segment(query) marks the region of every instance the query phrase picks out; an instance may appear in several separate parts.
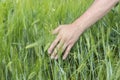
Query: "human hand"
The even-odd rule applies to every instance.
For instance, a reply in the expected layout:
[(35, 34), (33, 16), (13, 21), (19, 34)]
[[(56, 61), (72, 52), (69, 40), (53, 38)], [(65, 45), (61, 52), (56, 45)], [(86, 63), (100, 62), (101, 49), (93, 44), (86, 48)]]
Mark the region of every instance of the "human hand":
[(60, 51), (60, 49), (62, 54), (64, 51), (63, 60), (66, 59), (66, 58), (68, 55), (71, 49), (79, 38), (79, 37), (82, 33), (82, 30), (79, 30), (78, 27), (72, 24), (68, 24), (70, 25), (61, 25), (54, 30), (53, 33), (53, 34), (57, 34), (57, 37), (56, 38), (53, 42), (48, 50), (48, 52), (51, 56), (51, 59), (58, 59), (59, 55), (58, 57), (58, 51)]
[(75, 21), (74, 20), (73, 24), (66, 25), (62, 25), (55, 29), (53, 33), (56, 34), (57, 34), (57, 36), (55, 40), (53, 42), (48, 50), (48, 52), (51, 56), (52, 59), (56, 59), (58, 58), (58, 54), (60, 51), (61, 49), (61, 52), (64, 52), (63, 59), (67, 59), (66, 58), (68, 55), (71, 49), (74, 45), (78, 39), (79, 37), (82, 33), (84, 31), (100, 19), (111, 10), (114, 5), (119, 2), (119, 0), (115, 0), (109, 1), (111, 0), (105, 0), (103, 3), (103, 0), (95, 0), (95, 1), (89, 9), (81, 16)]

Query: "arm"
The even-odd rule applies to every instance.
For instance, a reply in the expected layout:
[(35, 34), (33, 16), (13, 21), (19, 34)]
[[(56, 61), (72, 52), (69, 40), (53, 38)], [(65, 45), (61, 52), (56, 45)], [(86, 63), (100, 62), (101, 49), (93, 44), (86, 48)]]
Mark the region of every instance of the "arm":
[(76, 26), (79, 26), (80, 30), (82, 28), (84, 30), (91, 26), (93, 24), (100, 19), (112, 9), (119, 1), (120, 0), (103, 0), (105, 1), (101, 0), (95, 0), (91, 7), (79, 18), (74, 22), (72, 23)]
[(84, 14), (71, 24), (65, 25), (61, 25), (53, 31), (53, 34), (57, 34), (57, 36), (55, 40), (53, 42), (48, 50), (48, 52), (51, 56), (52, 59), (57, 59), (58, 57), (57, 51), (58, 52), (59, 50), (57, 49), (62, 49), (62, 52), (64, 52), (63, 59), (67, 59), (66, 58), (68, 55), (71, 49), (79, 38), (82, 33), (88, 28), (100, 19), (112, 9), (112, 6), (113, 8), (118, 1), (119, 3), (119, 0), (95, 0), (93, 4), (91, 6)]

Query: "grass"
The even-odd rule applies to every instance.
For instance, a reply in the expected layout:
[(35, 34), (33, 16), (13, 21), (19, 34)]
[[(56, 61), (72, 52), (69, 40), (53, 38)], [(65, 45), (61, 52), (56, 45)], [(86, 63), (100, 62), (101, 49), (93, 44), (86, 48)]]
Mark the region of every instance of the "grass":
[(64, 61), (61, 59), (56, 60), (58, 61), (53, 60), (52, 61), (48, 55), (47, 50), (50, 44), (54, 39), (56, 37), (51, 34), (51, 31), (59, 25), (62, 24), (68, 24), (72, 22), (77, 18), (90, 6), (93, 1), (94, 0), (86, 0), (88, 1), (80, 0), (0, 0), (0, 80), (120, 80), (120, 24), (120, 5), (112, 9), (112, 11), (107, 14), (103, 19), (96, 23), (93, 27), (89, 29), (81, 36), (79, 40), (73, 48), (68, 58)]

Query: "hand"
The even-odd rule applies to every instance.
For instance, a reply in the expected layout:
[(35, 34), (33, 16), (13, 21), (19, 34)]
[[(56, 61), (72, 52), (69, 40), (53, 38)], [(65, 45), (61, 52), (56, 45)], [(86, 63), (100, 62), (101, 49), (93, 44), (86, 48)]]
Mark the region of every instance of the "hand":
[(82, 31), (79, 30), (77, 26), (70, 24), (68, 25), (62, 25), (57, 28), (53, 31), (53, 34), (57, 34), (57, 36), (55, 40), (53, 42), (48, 50), (48, 52), (51, 56), (51, 59), (58, 59), (58, 54), (57, 54), (60, 48), (61, 49), (63, 50), (60, 52), (64, 52), (63, 59), (67, 59), (66, 58), (68, 55), (71, 49), (79, 38), (80, 34), (81, 36)]

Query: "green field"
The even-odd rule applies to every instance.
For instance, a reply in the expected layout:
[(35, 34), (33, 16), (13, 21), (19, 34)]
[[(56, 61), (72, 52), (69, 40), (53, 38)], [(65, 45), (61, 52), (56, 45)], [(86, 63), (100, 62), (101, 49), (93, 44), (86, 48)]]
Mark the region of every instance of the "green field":
[(83, 33), (78, 41), (72, 49), (67, 59), (63, 61), (60, 57), (58, 60), (51, 60), (49, 54), (48, 56), (47, 50), (49, 47), (51, 43), (55, 38), (55, 36), (51, 34), (52, 30), (53, 30), (58, 26), (62, 24), (67, 24), (71, 23), (86, 11), (87, 8), (92, 4), (93, 0), (0, 0), (0, 80), (120, 80), (120, 5), (119, 5), (115, 7), (102, 19), (95, 24), (94, 23), (93, 27), (87, 30)]

